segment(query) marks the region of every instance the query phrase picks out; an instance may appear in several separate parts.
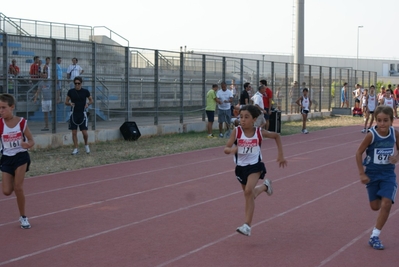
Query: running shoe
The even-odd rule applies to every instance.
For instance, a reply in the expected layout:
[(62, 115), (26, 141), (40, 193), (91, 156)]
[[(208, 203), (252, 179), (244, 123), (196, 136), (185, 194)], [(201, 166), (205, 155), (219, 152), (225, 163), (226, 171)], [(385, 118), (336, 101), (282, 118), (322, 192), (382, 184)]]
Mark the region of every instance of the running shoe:
[(383, 250), (384, 248), (383, 244), (380, 242), (382, 241), (380, 241), (378, 236), (373, 236), (375, 237), (370, 237), (369, 241), (369, 245), (375, 249), (378, 250)]
[(365, 128), (360, 132), (365, 133), (367, 133), (368, 130)]
[(220, 133), (219, 136), (221, 138), (225, 137), (224, 136), (223, 133)]
[(301, 133), (308, 134), (309, 133), (307, 129), (305, 129), (301, 131), (303, 132)]
[(267, 194), (267, 195), (271, 196), (273, 194), (272, 181), (268, 179), (265, 179), (263, 183), (267, 188), (265, 191)]
[(75, 148), (72, 152), (71, 154), (73, 155), (77, 155), (79, 152), (77, 148)]
[(90, 150), (89, 145), (85, 145), (85, 150), (88, 155), (90, 152)]
[(31, 227), (31, 226), (29, 222), (27, 217), (23, 217), (21, 215), (19, 219), (22, 230), (23, 229), (30, 229)]
[(246, 236), (250, 236), (251, 234), (251, 227), (246, 224), (243, 224), (243, 225), (237, 228), (236, 231)]

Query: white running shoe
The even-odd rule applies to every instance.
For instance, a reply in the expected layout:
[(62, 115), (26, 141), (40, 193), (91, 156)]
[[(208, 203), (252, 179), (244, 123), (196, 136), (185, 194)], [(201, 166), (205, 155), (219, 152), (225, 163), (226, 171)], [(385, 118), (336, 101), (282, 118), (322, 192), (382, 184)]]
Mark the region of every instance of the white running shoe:
[(365, 128), (360, 132), (365, 133), (367, 133), (367, 129)]
[(90, 152), (90, 150), (89, 145), (85, 145), (85, 150), (88, 155)]
[(309, 133), (307, 129), (305, 129), (302, 131), (304, 134), (308, 134)]
[(267, 188), (265, 191), (267, 194), (267, 195), (271, 196), (273, 194), (272, 181), (268, 179), (265, 179), (263, 183)]
[(31, 227), (31, 226), (29, 222), (27, 217), (23, 217), (21, 215), (19, 219), (22, 230), (23, 229), (30, 229)]
[(75, 148), (72, 152), (71, 154), (73, 155), (77, 155), (79, 152), (77, 148)]
[(243, 225), (237, 228), (236, 231), (240, 233), (241, 234), (248, 236), (252, 235), (251, 234), (251, 227), (246, 224), (243, 224)]

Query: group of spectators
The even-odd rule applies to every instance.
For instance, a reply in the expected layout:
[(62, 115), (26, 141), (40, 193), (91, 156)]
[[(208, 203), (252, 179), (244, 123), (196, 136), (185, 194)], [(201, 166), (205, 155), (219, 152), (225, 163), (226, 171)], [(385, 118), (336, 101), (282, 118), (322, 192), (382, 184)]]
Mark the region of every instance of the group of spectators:
[[(66, 77), (68, 81), (69, 89), (64, 104), (71, 107), (71, 114), (69, 118), (69, 129), (72, 130), (72, 138), (74, 145), (73, 155), (79, 154), (78, 147), (77, 129), (79, 128), (82, 132), (84, 140), (86, 153), (90, 153), (90, 149), (88, 145), (88, 115), (87, 108), (94, 102), (88, 90), (83, 88), (83, 80), (81, 76), (84, 72), (83, 68), (78, 63), (78, 59), (74, 57), (66, 72)], [(44, 127), (40, 130), (49, 132), (49, 116), (52, 110), (53, 89), (51, 60), (50, 56), (45, 58), (44, 66), (39, 56), (34, 56), (29, 72), (30, 77), (29, 81), (32, 87), (37, 89), (34, 91), (33, 102), (36, 103), (38, 99), (41, 99), (41, 106), (44, 117)], [(56, 71), (56, 99), (57, 103), (62, 103), (61, 95), (63, 75), (63, 71), (61, 66), (62, 58), (57, 56)], [(20, 69), (17, 65), (16, 59), (12, 59), (12, 62), (9, 66), (9, 74), (13, 77), (20, 77)]]
[(248, 82), (243, 85), (244, 89), (238, 98), (237, 90), (233, 79), (233, 82), (228, 90), (227, 85), (223, 80), (220, 90), (218, 85), (214, 84), (207, 94), (206, 100), (206, 112), (208, 119), (207, 130), (208, 134), (208, 138), (214, 138), (212, 131), (212, 125), (213, 125), (216, 107), (218, 108), (219, 137), (224, 137), (224, 124), (228, 130), (232, 121), (238, 122), (238, 110), (244, 105), (254, 104), (260, 111), (263, 115), (258, 117), (258, 118), (254, 126), (269, 129), (269, 119), (271, 112), (273, 93), (271, 89), (267, 85), (267, 80), (261, 80), (257, 92), (253, 95), (252, 86)]

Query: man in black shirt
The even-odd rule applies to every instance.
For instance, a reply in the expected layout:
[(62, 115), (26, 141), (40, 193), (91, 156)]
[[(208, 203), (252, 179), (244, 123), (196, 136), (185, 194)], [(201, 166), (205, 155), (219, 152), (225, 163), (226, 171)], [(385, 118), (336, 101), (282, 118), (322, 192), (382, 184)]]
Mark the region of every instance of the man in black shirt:
[(90, 153), (90, 149), (88, 145), (88, 132), (87, 134), (88, 126), (88, 120), (86, 111), (89, 105), (93, 104), (93, 100), (90, 93), (87, 89), (82, 88), (82, 78), (79, 76), (74, 78), (73, 82), (75, 86), (75, 88), (68, 91), (65, 101), (65, 105), (70, 106), (72, 111), (69, 122), (69, 129), (72, 130), (72, 138), (74, 145), (74, 149), (72, 155), (78, 154), (78, 145), (77, 130), (78, 126), (82, 133), (84, 140), (86, 153), (89, 154)]
[(248, 91), (251, 91), (252, 89), (251, 85), (248, 82), (244, 84), (244, 89), (241, 94), (240, 97), (240, 105), (248, 105), (250, 102), (250, 97)]

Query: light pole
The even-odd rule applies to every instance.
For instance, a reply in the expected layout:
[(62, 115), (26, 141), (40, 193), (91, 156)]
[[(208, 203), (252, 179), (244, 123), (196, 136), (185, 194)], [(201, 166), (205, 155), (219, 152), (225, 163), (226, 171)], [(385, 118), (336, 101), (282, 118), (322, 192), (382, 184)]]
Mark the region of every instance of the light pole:
[(358, 26), (357, 33), (357, 50), (356, 65), (356, 70), (358, 70), (358, 66), (359, 50), (359, 29), (364, 27), (362, 26)]

